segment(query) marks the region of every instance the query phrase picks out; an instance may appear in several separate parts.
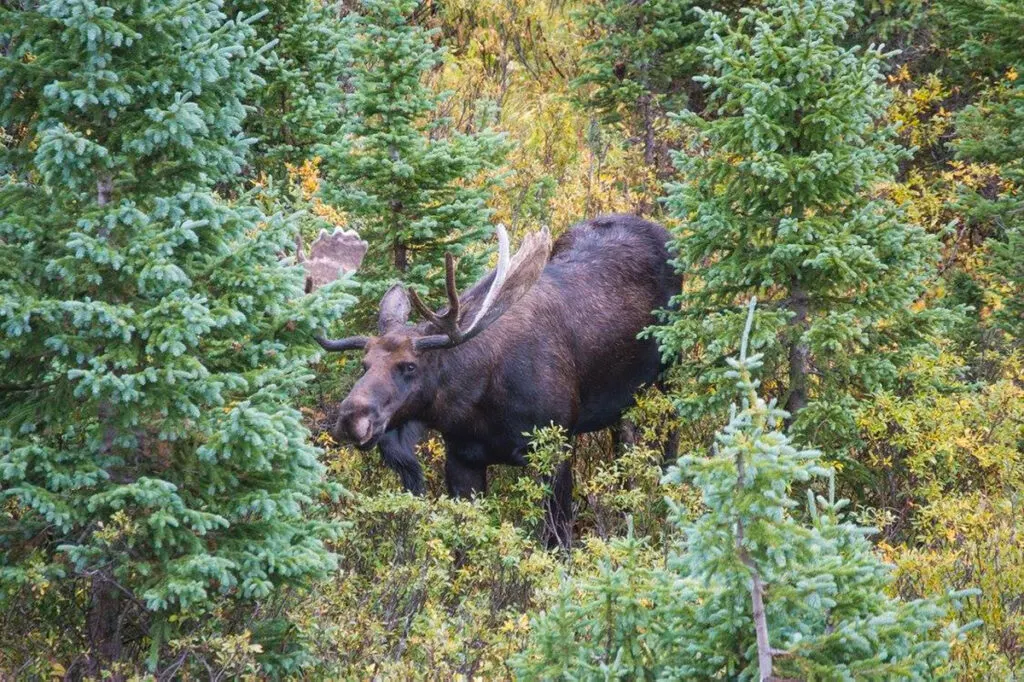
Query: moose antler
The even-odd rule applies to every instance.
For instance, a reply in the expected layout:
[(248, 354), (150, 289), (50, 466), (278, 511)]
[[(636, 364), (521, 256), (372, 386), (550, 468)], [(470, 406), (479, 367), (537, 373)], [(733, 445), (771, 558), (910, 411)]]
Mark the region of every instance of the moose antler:
[[(414, 338), (413, 345), (416, 350), (427, 350), (453, 347), (474, 337), (485, 329), (521, 298), (538, 279), (550, 255), (552, 244), (547, 227), (526, 237), (514, 258), (509, 258), (509, 239), (505, 228), (500, 225), (496, 228), (499, 244), (499, 258), (495, 270), (473, 287), (469, 293), (476, 299), (475, 294), (486, 285), (488, 289), (470, 324), (463, 328), (460, 318), (466, 308), (456, 289), (455, 258), (449, 253), (445, 256), (446, 290), (449, 305), (443, 312), (436, 313), (427, 306), (413, 290), (408, 291), (412, 303), (421, 315), (441, 332)], [(359, 336), (333, 340), (317, 337), (317, 341), (326, 351), (339, 351), (364, 348), (370, 340), (369, 336)], [(404, 324), (409, 307), (394, 306), (396, 299), (384, 307), (379, 326), (382, 334), (398, 324)], [(384, 303), (401, 290), (396, 285), (385, 296)]]
[(351, 230), (345, 231), (337, 228), (330, 234), (323, 228), (317, 239), (311, 244), (308, 257), (303, 254), (301, 235), (297, 237), (297, 259), (305, 267), (307, 274), (305, 289), (307, 293), (337, 279), (341, 270), (351, 272), (358, 269), (368, 249), (368, 243), (360, 238), (356, 232)]
[[(445, 253), (446, 291), (449, 302), (447, 310), (439, 315), (432, 311), (421, 299), (414, 289), (408, 290), (413, 305), (422, 316), (441, 330), (450, 338), (462, 338), (458, 326), (460, 311), (460, 302), (455, 283), (455, 261), (451, 253)], [(507, 234), (506, 236), (505, 252), (507, 256)], [(499, 226), (500, 234), (504, 234), (504, 229)]]
[(547, 228), (527, 236), (514, 258), (509, 258), (509, 238), (504, 226), (498, 225), (496, 229), (499, 242), (499, 257), (488, 290), (472, 322), (464, 329), (460, 324), (459, 316), (462, 306), (455, 285), (455, 265), (451, 254), (446, 254), (446, 291), (449, 302), (448, 309), (441, 314), (434, 313), (426, 306), (415, 292), (410, 291), (413, 304), (426, 319), (439, 328), (442, 333), (414, 339), (414, 347), (419, 350), (453, 347), (474, 337), (485, 329), (517, 301), (536, 281), (547, 262), (551, 249), (551, 239)]
[[(303, 241), (300, 233), (296, 238), (296, 259), (306, 270), (305, 292), (310, 293), (315, 289), (337, 279), (341, 271), (351, 272), (358, 269), (368, 249), (368, 243), (360, 238), (356, 232), (351, 230), (346, 231), (337, 228), (330, 234), (323, 228), (317, 238), (310, 246), (308, 256), (304, 254)], [(364, 348), (369, 341), (369, 337), (359, 336), (336, 340), (330, 340), (319, 337), (315, 338), (325, 350), (338, 351)]]

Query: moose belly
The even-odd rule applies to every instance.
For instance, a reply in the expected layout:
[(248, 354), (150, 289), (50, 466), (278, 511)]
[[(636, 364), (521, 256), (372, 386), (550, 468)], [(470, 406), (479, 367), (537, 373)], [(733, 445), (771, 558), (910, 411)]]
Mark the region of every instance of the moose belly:
[(574, 433), (587, 433), (615, 425), (624, 411), (633, 405), (635, 393), (643, 386), (653, 384), (657, 379), (661, 369), (660, 358), (656, 344), (651, 340), (639, 341), (630, 338), (617, 345), (614, 352), (604, 355), (594, 366), (594, 371), (587, 372), (581, 377), (579, 414), (573, 429)]

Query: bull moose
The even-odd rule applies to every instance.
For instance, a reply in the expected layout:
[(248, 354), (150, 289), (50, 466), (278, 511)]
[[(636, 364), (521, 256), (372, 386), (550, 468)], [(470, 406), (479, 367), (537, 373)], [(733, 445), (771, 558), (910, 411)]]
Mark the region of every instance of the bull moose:
[[(636, 338), (681, 285), (669, 261), (665, 228), (633, 216), (611, 215), (579, 223), (552, 244), (547, 229), (528, 235), (514, 257), (510, 258), (507, 233), (498, 227), (499, 256), (496, 268), (460, 296), (455, 285), (455, 263), (450, 253), (445, 258), (448, 306), (435, 313), (414, 292), (396, 284), (381, 298), (377, 336), (317, 340), (326, 351), (363, 350), (363, 373), (342, 403), (331, 435), (337, 440), (351, 440), (362, 450), (377, 446), (386, 465), (397, 471), (406, 490), (422, 494), (425, 480), (414, 449), (429, 428), (441, 433), (446, 449), (446, 481), (450, 495), (465, 496), (485, 491), (487, 467), (499, 464), (525, 466), (531, 429), (555, 423), (574, 435), (614, 426), (640, 386), (654, 382), (662, 369), (657, 344)], [(558, 542), (566, 544), (571, 517), (572, 469), (565, 462), (555, 475), (547, 513)], [(423, 319), (416, 325), (408, 323), (413, 306)]]

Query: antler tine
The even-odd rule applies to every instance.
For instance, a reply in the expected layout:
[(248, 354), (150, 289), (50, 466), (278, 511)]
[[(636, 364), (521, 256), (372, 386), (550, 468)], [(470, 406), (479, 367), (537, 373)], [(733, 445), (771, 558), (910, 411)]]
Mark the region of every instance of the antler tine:
[(497, 224), (496, 231), (499, 242), (499, 257), (494, 277), (483, 302), (475, 318), (468, 328), (473, 329), (488, 310), (492, 306), (508, 275), (510, 262), (509, 237), (503, 224)]
[(453, 256), (450, 252), (446, 252), (445, 257), (446, 279), (446, 290), (449, 303), (449, 310), (445, 317), (450, 320), (454, 329), (458, 329), (458, 322), (460, 310), (460, 303), (455, 276), (455, 260)]
[(409, 288), (408, 290), (413, 306), (418, 310), (419, 314), (430, 322), (438, 326), (444, 326), (444, 321), (425, 304), (414, 289)]
[(433, 311), (424, 303), (415, 290), (410, 289), (409, 292), (412, 303), (422, 317), (439, 328), (453, 343), (457, 343), (462, 339), (458, 324), (460, 309), (460, 302), (455, 281), (455, 259), (451, 253), (446, 253), (445, 257), (446, 279), (446, 292), (449, 303), (449, 308), (443, 315), (439, 315)]

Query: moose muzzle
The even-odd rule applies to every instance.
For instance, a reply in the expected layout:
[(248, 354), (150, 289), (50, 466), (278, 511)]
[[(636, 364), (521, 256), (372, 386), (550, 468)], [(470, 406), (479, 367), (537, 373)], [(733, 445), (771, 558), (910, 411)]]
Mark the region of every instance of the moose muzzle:
[(346, 399), (341, 405), (337, 421), (331, 435), (337, 441), (347, 440), (355, 442), (359, 447), (364, 448), (370, 447), (378, 434), (381, 420), (377, 410), (370, 405)]

